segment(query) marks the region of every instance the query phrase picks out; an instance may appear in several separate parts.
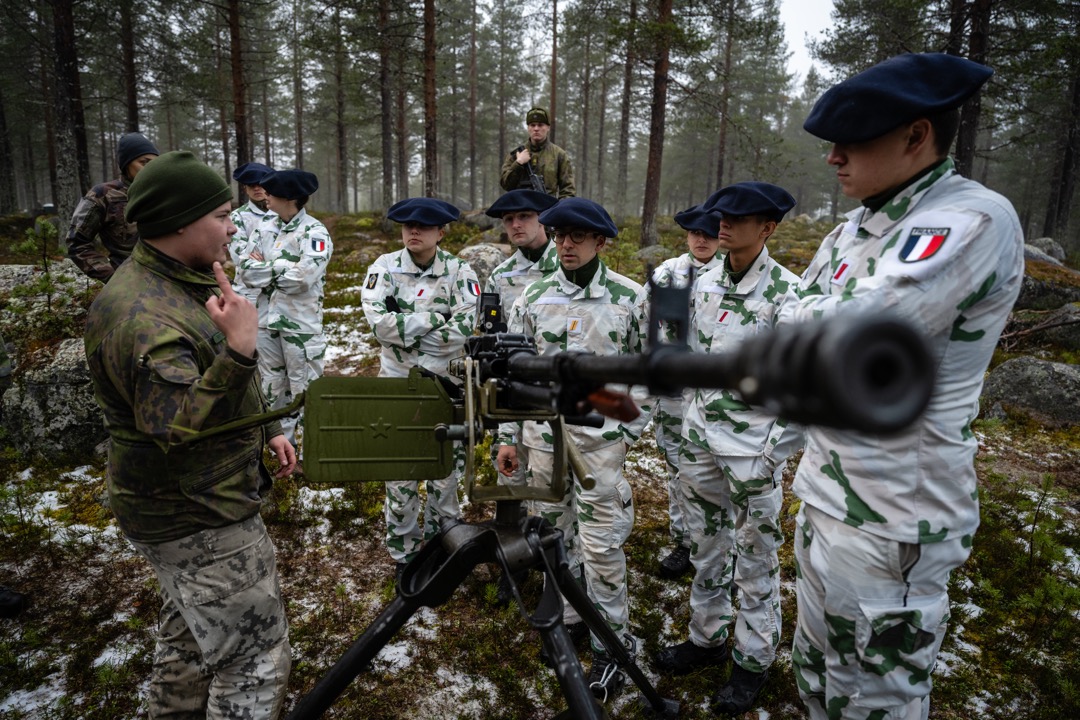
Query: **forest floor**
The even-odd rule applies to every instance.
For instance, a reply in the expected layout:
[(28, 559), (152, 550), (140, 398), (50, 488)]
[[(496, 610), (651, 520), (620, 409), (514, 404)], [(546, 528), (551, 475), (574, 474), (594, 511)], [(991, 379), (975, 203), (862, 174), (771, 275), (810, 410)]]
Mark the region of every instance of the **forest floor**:
[[(952, 622), (936, 671), (931, 719), (1054, 719), (1080, 717), (1080, 521), (1080, 430), (1052, 432), (1019, 420), (976, 422), (983, 521), (970, 560), (951, 578)], [(104, 506), (104, 458), (62, 467), (27, 460), (9, 447), (0, 454), (0, 583), (30, 594), (32, 607), (15, 620), (0, 620), (0, 720), (117, 719), (143, 717), (159, 599), (151, 571), (120, 534)], [(539, 638), (514, 608), (497, 606), (495, 567), (482, 564), (440, 608), (420, 610), (342, 694), (327, 718), (500, 719), (534, 720), (554, 717), (566, 707), (554, 674), (538, 660)], [(286, 709), (291, 709), (395, 597), (393, 565), (383, 546), (382, 486), (371, 482), (328, 487), (295, 476), (276, 483), (262, 513), (275, 543), (289, 616), (293, 663)], [(669, 582), (656, 577), (657, 559), (669, 550), (664, 462), (648, 432), (630, 453), (626, 470), (635, 492), (636, 524), (627, 546), (632, 629), (639, 642), (639, 665), (663, 696), (679, 700), (682, 718), (712, 718), (707, 704), (729, 669), (713, 669), (677, 678), (658, 675), (651, 665), (658, 649), (687, 637), (689, 578)], [(326, 318), (330, 347), (327, 375), (374, 375), (378, 361), (360, 309), (360, 288), (370, 261), (399, 245), (381, 236), (369, 217), (326, 218), (334, 227), (335, 251), (327, 283)], [(742, 719), (792, 720), (805, 717), (790, 665), (795, 610), (792, 538), (796, 500), (786, 493), (782, 561), (784, 624), (779, 657), (756, 708)], [(775, 253), (800, 272), (822, 230), (809, 225), (777, 238)], [(612, 718), (645, 718), (630, 687), (607, 705)], [(626, 274), (640, 278), (641, 264), (632, 257), (633, 238), (606, 259)], [(482, 523), (493, 516), (489, 504), (465, 504), (465, 520)], [(526, 598), (536, 598), (540, 584), (534, 576), (524, 587)], [(451, 251), (470, 238), (450, 237)], [(784, 479), (790, 485), (793, 461)]]

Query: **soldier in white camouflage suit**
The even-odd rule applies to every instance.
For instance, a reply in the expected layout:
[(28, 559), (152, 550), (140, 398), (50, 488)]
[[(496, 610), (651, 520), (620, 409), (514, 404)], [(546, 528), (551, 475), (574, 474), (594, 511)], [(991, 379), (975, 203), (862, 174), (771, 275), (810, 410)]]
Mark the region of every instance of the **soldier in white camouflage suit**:
[[(679, 449), (682, 444), (682, 420), (685, 411), (682, 395), (678, 397), (658, 397), (653, 423), (658, 448), (663, 452), (667, 464), (669, 508), (669, 533), (675, 548), (659, 562), (659, 577), (670, 579), (678, 578), (691, 570), (690, 553), (690, 540), (685, 528), (682, 491), (679, 482)], [(719, 242), (718, 235), (719, 215), (704, 211), (702, 206), (694, 206), (675, 215), (674, 219), (687, 233), (688, 252), (664, 262), (653, 271), (653, 281), (659, 287), (687, 287), (691, 268), (697, 277), (723, 262), (723, 254), (718, 254)], [(664, 327), (667, 339), (672, 340), (672, 328)], [(646, 285), (647, 298), (651, 287)]]
[[(362, 291), (363, 312), (381, 349), (379, 377), (406, 377), (416, 365), (447, 378), (449, 361), (460, 355), (475, 326), (476, 303), (480, 292), (477, 276), (467, 263), (437, 246), (445, 234), (444, 225), (458, 219), (460, 211), (450, 203), (430, 198), (409, 198), (390, 207), (385, 217), (400, 224), (405, 249), (380, 256), (369, 268)], [(426, 541), (438, 533), (440, 519), (460, 517), (459, 485), (465, 459), (462, 443), (454, 443), (454, 471), (444, 479), (425, 482), (427, 498), (423, 513), (423, 526), (419, 524), (420, 509), (419, 482), (413, 481), (386, 482), (385, 512), (387, 548), (396, 565), (397, 577)]]
[(262, 299), (261, 303), (262, 288), (250, 288), (245, 285), (240, 267), (242, 260), (246, 259), (253, 248), (249, 246), (254, 237), (256, 228), (265, 220), (268, 213), (267, 194), (261, 183), (264, 177), (274, 170), (268, 166), (253, 161), (238, 166), (233, 173), (233, 179), (240, 184), (249, 200), (232, 212), (231, 219), (237, 230), (230, 243), (229, 253), (235, 269), (233, 285), (235, 291), (247, 299), (260, 310), (260, 327), (265, 327), (265, 318), (268, 307), (268, 297)]
[(792, 659), (801, 695), (812, 719), (907, 720), (928, 717), (931, 675), (949, 618), (948, 576), (968, 558), (979, 519), (977, 479), (973, 463), (978, 443), (971, 430), (986, 369), (1021, 285), (1024, 267), (1022, 230), (1007, 199), (957, 174), (948, 153), (959, 123), (959, 108), (993, 74), (989, 68), (953, 55), (909, 54), (891, 58), (831, 88), (817, 102), (803, 128), (833, 145), (826, 162), (835, 166), (843, 194), (862, 203), (823, 242), (800, 282), (800, 302), (784, 308), (783, 321), (798, 322), (844, 313), (891, 314), (910, 321), (928, 337), (936, 371), (935, 390), (926, 413), (907, 430), (885, 436), (815, 427), (810, 430), (793, 489), (802, 500), (795, 538), (798, 614)]
[[(727, 661), (727, 639), (734, 621), (734, 663), (730, 678), (713, 698), (715, 711), (732, 714), (749, 711), (767, 678), (781, 635), (780, 581), (778, 551), (783, 541), (780, 519), (784, 460), (802, 445), (802, 429), (744, 402), (735, 390), (697, 390), (690, 394), (682, 429), (685, 441), (679, 470), (695, 572), (690, 597), (689, 640), (663, 649), (657, 657), (657, 668), (679, 675)], [(765, 182), (742, 182), (725, 187), (709, 198), (702, 207), (720, 215), (719, 246), (726, 255), (722, 265), (702, 275), (696, 283), (692, 301), (690, 344), (693, 351), (714, 354), (733, 353), (745, 340), (774, 328), (782, 304), (794, 300), (798, 278), (771, 258), (765, 243), (796, 201), (782, 188)], [(732, 603), (733, 582), (738, 591), (740, 609), (736, 620)]]
[[(579, 198), (566, 198), (540, 215), (540, 222), (554, 227), (561, 267), (549, 276), (529, 286), (513, 307), (508, 329), (535, 338), (540, 356), (570, 351), (594, 352), (603, 356), (641, 353), (644, 316), (644, 290), (639, 284), (608, 269), (596, 253), (619, 232), (607, 212), (597, 203)], [(635, 521), (631, 488), (622, 471), (627, 448), (639, 438), (649, 415), (647, 411), (629, 425), (607, 418), (602, 428), (568, 426), (570, 437), (585, 456), (597, 479), (594, 489), (587, 490), (574, 478), (561, 504), (536, 503), (535, 510), (563, 532), (572, 571), (583, 572), (587, 594), (612, 629), (633, 652), (636, 645), (629, 626), (626, 562), (623, 547)], [(523, 444), (528, 448), (527, 483), (539, 487), (550, 486), (554, 462), (549, 425), (526, 422), (520, 431)], [(592, 637), (593, 661), (588, 678), (597, 697), (608, 698), (625, 680), (596, 637)], [(498, 465), (505, 476), (518, 466), (514, 444), (504, 437)], [(582, 621), (568, 605), (563, 619), (571, 627)]]
[[(514, 303), (528, 285), (547, 276), (557, 268), (559, 263), (555, 245), (548, 237), (544, 225), (539, 222), (539, 214), (557, 203), (556, 198), (548, 194), (525, 189), (517, 189), (505, 193), (486, 211), (487, 215), (502, 220), (504, 229), (511, 243), (516, 249), (513, 255), (493, 269), (484, 288), (484, 292), (499, 294), (504, 323), (508, 320)], [(518, 471), (506, 481), (515, 484), (524, 484), (525, 448), (519, 441), (517, 447)], [(497, 459), (497, 444), (492, 447)]]
[[(326, 227), (303, 209), (308, 199), (318, 188), (318, 178), (312, 173), (296, 169), (268, 173), (261, 182), (266, 191), (270, 213), (256, 229), (247, 258), (241, 261), (241, 276), (247, 286), (261, 289), (267, 298), (266, 330), (259, 334), (259, 367), (267, 399), (275, 409), (286, 406), (314, 380), (322, 375), (326, 344), (323, 328), (323, 306), (326, 269), (332, 254), (332, 241)], [(297, 428), (303, 418), (288, 417), (281, 421), (288, 440), (296, 447), (298, 441)]]

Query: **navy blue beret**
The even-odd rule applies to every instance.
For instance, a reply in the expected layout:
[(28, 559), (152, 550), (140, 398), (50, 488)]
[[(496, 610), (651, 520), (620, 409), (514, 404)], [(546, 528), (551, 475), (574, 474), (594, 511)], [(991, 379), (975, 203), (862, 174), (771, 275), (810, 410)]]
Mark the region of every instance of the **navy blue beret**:
[(993, 73), (990, 68), (961, 57), (937, 53), (899, 55), (884, 61), (830, 88), (816, 103), (803, 126), (809, 133), (833, 143), (857, 143), (877, 138), (906, 123), (959, 107), (980, 88)]
[(274, 171), (271, 167), (257, 162), (249, 162), (241, 165), (236, 168), (233, 173), (233, 179), (241, 184), (250, 186), (255, 185), (261, 185), (262, 181), (266, 175)]
[(318, 188), (318, 181), (315, 174), (297, 169), (273, 171), (264, 176), (260, 184), (269, 194), (278, 198), (289, 199), (295, 199), (312, 195)]
[(675, 222), (686, 231), (698, 231), (711, 238), (717, 238), (719, 231), (720, 215), (705, 210), (703, 205), (697, 205), (677, 213), (674, 217)]
[(701, 207), (709, 212), (733, 216), (763, 215), (777, 222), (781, 221), (786, 213), (796, 204), (795, 199), (785, 190), (777, 185), (756, 181), (746, 181), (727, 186), (712, 194)]
[(549, 208), (557, 202), (557, 198), (549, 194), (527, 189), (516, 189), (507, 192), (497, 199), (484, 213), (490, 217), (500, 218), (507, 213), (529, 210), (539, 213)]
[(450, 203), (433, 198), (419, 197), (403, 200), (391, 206), (387, 211), (386, 216), (389, 220), (400, 223), (411, 223), (423, 226), (441, 226), (456, 220), (460, 217), (460, 210)]
[(579, 228), (600, 234), (606, 238), (615, 238), (618, 234), (618, 229), (608, 212), (600, 205), (593, 201), (578, 197), (567, 197), (559, 201), (554, 205), (540, 214), (539, 220), (542, 224), (559, 228)]

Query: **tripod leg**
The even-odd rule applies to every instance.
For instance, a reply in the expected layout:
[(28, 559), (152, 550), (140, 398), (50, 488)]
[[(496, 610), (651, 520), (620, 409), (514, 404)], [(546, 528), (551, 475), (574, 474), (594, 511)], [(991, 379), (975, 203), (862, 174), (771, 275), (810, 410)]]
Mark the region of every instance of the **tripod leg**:
[(378, 653), (413, 615), (419, 606), (408, 603), (398, 595), (381, 614), (341, 657), (308, 694), (302, 698), (285, 720), (307, 720), (320, 717), (334, 702), (358, 674), (362, 672)]
[(571, 717), (587, 720), (600, 720), (606, 716), (602, 707), (595, 700), (586, 682), (584, 673), (569, 634), (561, 620), (556, 618), (556, 624), (552, 627), (540, 629), (542, 640), (552, 661), (557, 679), (567, 701)]

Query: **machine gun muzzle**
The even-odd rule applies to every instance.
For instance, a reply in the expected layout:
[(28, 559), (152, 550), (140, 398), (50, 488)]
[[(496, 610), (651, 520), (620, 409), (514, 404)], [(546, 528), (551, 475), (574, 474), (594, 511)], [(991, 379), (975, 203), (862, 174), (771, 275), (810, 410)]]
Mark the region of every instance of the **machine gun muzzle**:
[(760, 406), (789, 421), (876, 433), (897, 432), (915, 421), (927, 406), (933, 388), (934, 364), (925, 340), (908, 324), (899, 320), (836, 317), (826, 321), (785, 326), (745, 341), (735, 352), (714, 355), (690, 353), (683, 347), (662, 345), (643, 355), (600, 356), (578, 353), (543, 356), (516, 353), (507, 359), (507, 375), (514, 380), (555, 381), (568, 384), (615, 383), (646, 385), (653, 394), (677, 394), (688, 387), (736, 390), (746, 404)]

